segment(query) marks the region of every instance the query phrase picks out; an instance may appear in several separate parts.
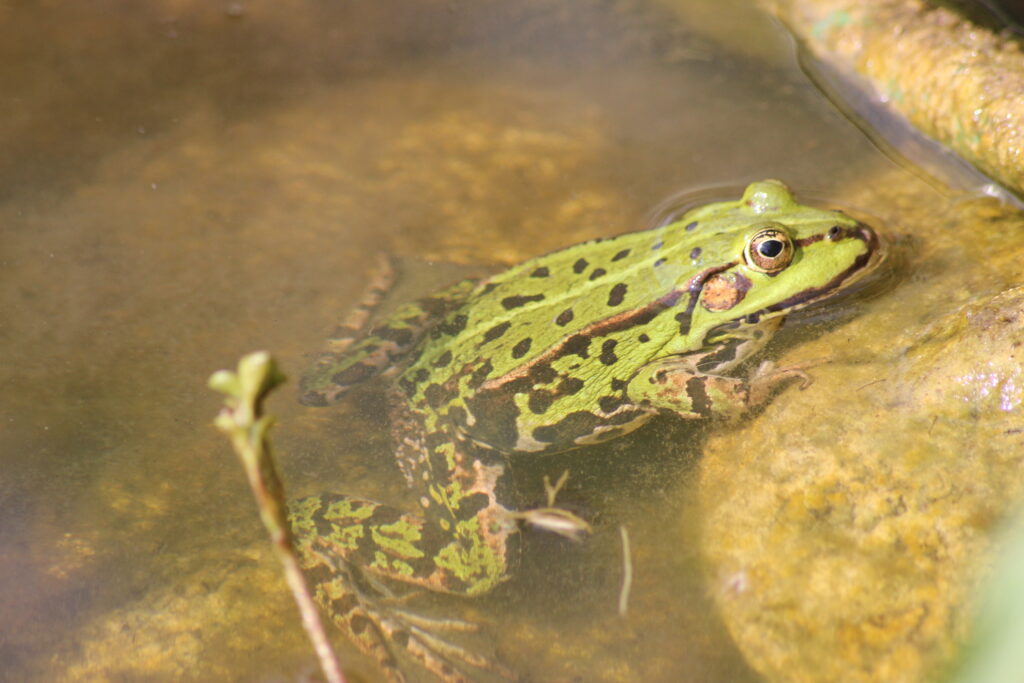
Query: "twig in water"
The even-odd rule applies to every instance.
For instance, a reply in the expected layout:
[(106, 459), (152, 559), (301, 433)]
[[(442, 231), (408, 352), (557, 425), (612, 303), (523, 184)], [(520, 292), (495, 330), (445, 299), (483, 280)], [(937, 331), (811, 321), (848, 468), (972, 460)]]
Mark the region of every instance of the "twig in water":
[(211, 376), (208, 383), (211, 388), (226, 395), (225, 406), (215, 420), (215, 425), (228, 436), (245, 470), (263, 522), (271, 537), (274, 550), (284, 569), (285, 575), (301, 614), (303, 625), (314, 646), (327, 683), (346, 683), (340, 665), (332, 649), (294, 552), (283, 489), (271, 456), (267, 434), (274, 418), (263, 415), (263, 399), (277, 386), (285, 381), (268, 352), (254, 352), (239, 360), (237, 373), (222, 369)]
[(623, 562), (623, 576), (622, 585), (620, 591), (618, 606), (618, 612), (620, 616), (625, 617), (626, 616), (632, 581), (632, 563), (628, 531), (624, 525), (620, 525), (620, 532), (622, 544)]
[(565, 469), (556, 482), (552, 487), (548, 474), (543, 476), (543, 481), (547, 499), (547, 505), (550, 507), (554, 506), (556, 497), (558, 493), (567, 481), (569, 474), (569, 470)]

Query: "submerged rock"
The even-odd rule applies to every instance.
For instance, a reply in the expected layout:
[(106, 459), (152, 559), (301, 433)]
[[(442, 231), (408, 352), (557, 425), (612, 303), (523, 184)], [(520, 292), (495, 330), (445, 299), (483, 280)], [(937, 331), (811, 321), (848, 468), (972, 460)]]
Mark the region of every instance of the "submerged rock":
[(701, 469), (705, 554), (722, 619), (751, 665), (770, 680), (916, 681), (925, 679), (952, 659), (968, 628), (974, 590), (989, 565), (991, 530), (1024, 495), (1024, 420), (1024, 286), (966, 303), (916, 331), (886, 364), (833, 362), (813, 370), (818, 382), (807, 391), (786, 390), (759, 417), (740, 430), (718, 433), (709, 439)]

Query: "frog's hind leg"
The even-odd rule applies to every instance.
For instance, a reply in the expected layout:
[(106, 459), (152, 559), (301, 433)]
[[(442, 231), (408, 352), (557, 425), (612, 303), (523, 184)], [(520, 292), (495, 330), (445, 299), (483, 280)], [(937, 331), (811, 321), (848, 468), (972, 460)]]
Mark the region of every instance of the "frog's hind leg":
[(348, 389), (390, 369), (404, 367), (410, 354), (432, 327), (463, 302), (475, 285), (475, 280), (464, 280), (434, 294), (404, 305), (368, 330), (369, 322), (394, 283), (395, 273), (391, 258), (381, 255), (369, 286), (357, 305), (331, 335), (324, 350), (300, 380), (300, 401), (307, 405), (325, 405), (337, 401)]
[[(399, 607), (403, 598), (394, 596), (386, 586), (352, 562), (340, 560), (330, 538), (316, 543), (299, 543), (300, 554), (307, 577), (314, 590), (314, 596), (336, 624), (358, 648), (375, 659), (387, 680), (398, 682), (406, 680), (395, 648), (399, 648), (442, 681), (450, 683), (468, 680), (459, 672), (462, 665), (485, 669), (491, 666), (490, 662), (444, 640), (435, 634), (445, 630), (476, 630), (475, 625), (455, 620), (433, 619), (416, 615)], [(358, 509), (362, 506), (379, 507), (374, 502), (349, 499)], [(341, 502), (342, 497), (322, 501), (329, 506)], [(293, 523), (302, 524), (301, 511), (298, 517), (293, 516)], [(299, 504), (300, 509), (314, 499), (308, 499)]]
[[(445, 682), (465, 681), (464, 667), (500, 670), (497, 665), (444, 639), (439, 633), (454, 630), (475, 630), (475, 626), (461, 621), (424, 617), (409, 610), (402, 602), (392, 591), (393, 582), (412, 584), (437, 591), (464, 593), (471, 584), (482, 590), (491, 587), (504, 572), (504, 562), (493, 566), (500, 573), (493, 582), (470, 584), (468, 579), (482, 578), (471, 570), (454, 577), (442, 557), (460, 543), (438, 526), (419, 516), (368, 500), (341, 495), (313, 496), (291, 503), (291, 521), (303, 567), (314, 587), (314, 597), (359, 648), (376, 659), (390, 680), (403, 681), (399, 651)], [(464, 559), (457, 566), (469, 568)]]
[(396, 606), (389, 587), (399, 584), (472, 597), (489, 591), (506, 577), (511, 558), (515, 556), (516, 520), (499, 498), (508, 495), (503, 477), (507, 466), (501, 453), (469, 443), (445, 417), (410, 409), (396, 400), (392, 417), (398, 460), (414, 494), (418, 497), (421, 512), (413, 513), (372, 501), (341, 495), (314, 496), (290, 504), (292, 526), (305, 570), (316, 575), (316, 597), (336, 622), (365, 651), (376, 657), (387, 671), (393, 669), (399, 650), (445, 681), (463, 680), (462, 667), (498, 669), (489, 661), (442, 639), (437, 633), (460, 626), (461, 622), (428, 619)]

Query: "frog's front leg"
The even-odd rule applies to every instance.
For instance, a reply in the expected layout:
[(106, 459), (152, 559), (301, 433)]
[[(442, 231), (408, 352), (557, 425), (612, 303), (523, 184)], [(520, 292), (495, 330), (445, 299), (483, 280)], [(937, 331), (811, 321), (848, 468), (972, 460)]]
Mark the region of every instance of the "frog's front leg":
[(443, 681), (463, 680), (459, 665), (486, 666), (488, 662), (441, 639), (433, 632), (449, 623), (426, 619), (391, 605), (389, 583), (396, 582), (437, 591), (471, 596), (487, 592), (505, 578), (512, 554), (512, 537), (519, 527), (498, 498), (505, 463), (502, 454), (469, 443), (441, 418), (400, 407), (394, 421), (399, 459), (421, 506), (421, 513), (408, 512), (375, 502), (342, 495), (315, 496), (291, 503), (292, 523), (304, 567), (314, 581), (317, 600), (359, 647), (376, 658), (394, 680), (402, 680), (396, 648), (400, 648)]
[(734, 419), (765, 403), (774, 391), (793, 378), (801, 379), (803, 388), (809, 384), (810, 378), (800, 367), (793, 367), (777, 369), (770, 363), (764, 363), (748, 378), (738, 378), (708, 373), (700, 368), (702, 356), (671, 356), (658, 359), (642, 367), (627, 385), (627, 393), (633, 402), (645, 407), (671, 411), (684, 418), (695, 419), (714, 417)]

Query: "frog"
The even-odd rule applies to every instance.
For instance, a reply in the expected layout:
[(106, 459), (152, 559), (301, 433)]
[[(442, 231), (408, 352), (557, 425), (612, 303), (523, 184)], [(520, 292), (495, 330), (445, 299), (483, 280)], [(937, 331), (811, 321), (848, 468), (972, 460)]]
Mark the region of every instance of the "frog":
[(404, 680), (401, 660), (408, 655), (440, 681), (466, 680), (466, 667), (487, 666), (486, 659), (457, 647), (439, 634), (459, 622), (431, 619), (395, 607), (394, 586), (472, 597), (486, 594), (513, 574), (523, 531), (537, 529), (578, 536), (586, 523), (554, 507), (521, 510), (508, 473), (516, 454), (557, 454), (622, 437), (660, 415), (683, 420), (733, 420), (758, 409), (791, 380), (810, 381), (803, 367), (778, 368), (766, 361), (745, 376), (735, 371), (763, 349), (789, 313), (822, 302), (848, 290), (876, 268), (886, 254), (879, 232), (841, 210), (802, 205), (781, 180), (749, 183), (739, 199), (697, 206), (666, 225), (577, 244), (531, 259), (486, 278), (466, 280), (400, 307), (371, 326), (364, 324), (387, 288), (380, 285), (359, 311), (359, 324), (342, 326), (300, 382), (300, 401), (317, 407), (338, 401), (356, 386), (378, 376), (385, 382), (396, 461), (420, 508), (408, 510), (340, 492), (309, 496), (290, 503), (292, 531), (319, 604), (362, 650), (374, 656), (389, 680)]

